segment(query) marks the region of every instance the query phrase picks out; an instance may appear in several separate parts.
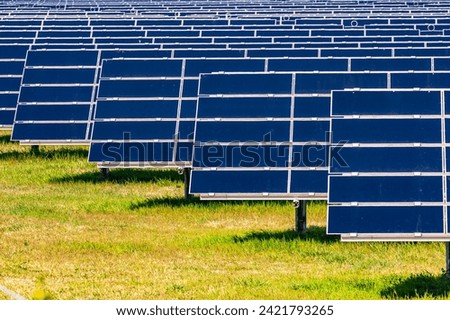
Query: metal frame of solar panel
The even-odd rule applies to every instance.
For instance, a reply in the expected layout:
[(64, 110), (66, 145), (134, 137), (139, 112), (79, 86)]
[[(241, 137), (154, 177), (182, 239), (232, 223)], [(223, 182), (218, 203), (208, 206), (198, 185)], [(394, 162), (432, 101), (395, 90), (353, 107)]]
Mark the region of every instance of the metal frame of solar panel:
[[(329, 129), (331, 90), (350, 88), (394, 88), (435, 87), (439, 85), (450, 86), (450, 72), (412, 72), (338, 72), (254, 73), (205, 74), (201, 75), (194, 142), (193, 165), (190, 194), (199, 194), (202, 199), (297, 199), (304, 200), (321, 198), (325, 200), (327, 192), (327, 182), (328, 142), (326, 133)], [(320, 165), (308, 165), (312, 160), (322, 160)], [(267, 107), (263, 109), (256, 106), (267, 103)], [(311, 160), (310, 151), (315, 152)], [(279, 149), (286, 149), (283, 154)], [(267, 180), (267, 185), (260, 183)]]
[(331, 234), (340, 234), (343, 241), (448, 241), (450, 237), (447, 206), (448, 164), (449, 136), (445, 126), (450, 122), (449, 109), (449, 91), (434, 89), (404, 89), (400, 90), (385, 90), (337, 91), (333, 92), (331, 127), (333, 135), (332, 149), (338, 150), (343, 161), (331, 163), (329, 181), (329, 198), (327, 232)]

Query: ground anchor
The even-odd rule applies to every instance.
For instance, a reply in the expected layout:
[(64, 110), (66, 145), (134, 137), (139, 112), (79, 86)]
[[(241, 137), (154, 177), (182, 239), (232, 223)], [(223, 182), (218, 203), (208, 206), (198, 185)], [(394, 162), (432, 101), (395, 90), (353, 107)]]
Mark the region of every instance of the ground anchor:
[(184, 196), (186, 199), (192, 197), (192, 196), (189, 192), (190, 182), (190, 178), (191, 168), (179, 168), (178, 171), (179, 174), (184, 176)]

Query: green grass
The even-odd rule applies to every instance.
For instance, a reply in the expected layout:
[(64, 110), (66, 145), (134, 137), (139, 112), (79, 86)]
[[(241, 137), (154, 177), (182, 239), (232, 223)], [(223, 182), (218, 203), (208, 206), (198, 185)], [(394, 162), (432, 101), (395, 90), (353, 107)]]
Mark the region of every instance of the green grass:
[[(450, 281), (441, 274), (444, 266), (444, 245), (437, 243), (341, 243), (338, 238), (327, 236), (325, 231), (326, 205), (322, 202), (308, 203), (308, 234), (300, 237), (292, 231), (294, 221), (292, 205), (288, 202), (202, 202), (197, 199), (183, 199), (183, 180), (174, 170), (112, 170), (110, 179), (102, 178), (96, 166), (87, 162), (87, 147), (41, 147), (40, 154), (30, 154), (30, 148), (9, 142), (9, 132), (2, 132), (0, 138), (0, 284), (30, 299), (261, 299), (440, 299), (449, 297)], [(0, 299), (8, 298), (0, 293)]]

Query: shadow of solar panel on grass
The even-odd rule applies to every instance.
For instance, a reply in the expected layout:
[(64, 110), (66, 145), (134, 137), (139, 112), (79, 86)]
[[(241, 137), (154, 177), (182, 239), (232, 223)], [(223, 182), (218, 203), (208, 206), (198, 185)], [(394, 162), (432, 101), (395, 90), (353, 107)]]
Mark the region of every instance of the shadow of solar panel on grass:
[(450, 279), (446, 274), (436, 275), (424, 273), (408, 276), (410, 277), (400, 277), (392, 280), (390, 284), (385, 288), (381, 290), (380, 294), (382, 298), (389, 299), (447, 299), (450, 294)]
[(70, 174), (51, 179), (51, 183), (90, 183), (94, 184), (103, 183), (124, 184), (133, 183), (148, 183), (179, 182), (183, 182), (183, 177), (173, 170), (146, 170), (124, 169), (117, 169), (109, 173), (107, 177), (103, 176), (100, 172), (96, 171), (77, 174)]
[(233, 238), (234, 242), (239, 243), (249, 242), (254, 241), (258, 241), (262, 242), (269, 241), (290, 242), (295, 241), (308, 241), (324, 243), (328, 243), (339, 242), (339, 237), (335, 236), (330, 236), (326, 234), (326, 227), (310, 226), (307, 230), (305, 234), (299, 234), (296, 230), (274, 231), (257, 231), (248, 233), (242, 236), (234, 236)]

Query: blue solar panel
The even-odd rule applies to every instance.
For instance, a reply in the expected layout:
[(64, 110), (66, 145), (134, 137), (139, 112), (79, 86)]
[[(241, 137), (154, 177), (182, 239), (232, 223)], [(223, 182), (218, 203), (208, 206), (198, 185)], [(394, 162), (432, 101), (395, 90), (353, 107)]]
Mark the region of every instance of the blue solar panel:
[(174, 56), (176, 58), (196, 58), (194, 57), (200, 58), (207, 57), (211, 58), (218, 57), (223, 58), (232, 57), (241, 58), (245, 57), (246, 52), (243, 50), (222, 50), (218, 49), (214, 50), (190, 50), (186, 49), (186, 50), (181, 49), (175, 51)]
[(296, 78), (296, 93), (302, 94), (317, 93), (329, 93), (333, 90), (337, 90), (347, 88), (387, 88), (388, 80), (386, 73), (309, 73), (305, 73), (303, 74), (299, 74)]
[(363, 71), (367, 70), (376, 71), (399, 71), (418, 70), (431, 71), (431, 59), (409, 58), (402, 59), (386, 58), (382, 58), (378, 59), (351, 59), (351, 71)]
[(101, 100), (97, 102), (97, 107), (96, 118), (112, 119), (124, 117), (124, 111), (126, 111), (126, 117), (131, 119), (160, 118), (177, 118), (178, 100), (148, 100), (144, 101), (140, 100), (130, 101), (122, 101), (124, 100), (111, 101)]
[[(190, 192), (196, 194), (210, 194), (212, 190), (220, 190), (224, 193), (261, 194), (267, 193), (268, 195), (272, 193), (276, 194), (280, 193), (282, 194), (286, 193), (287, 183), (288, 171), (260, 171), (225, 171), (192, 171), (192, 180), (190, 188)], [(239, 184), (235, 183), (239, 180)]]
[(101, 52), (101, 60), (107, 59), (122, 58), (170, 58), (172, 52), (169, 50), (165, 50), (141, 49), (116, 49), (117, 45), (112, 45), (110, 49), (104, 48)]
[[(347, 141), (351, 143), (439, 143), (441, 140), (441, 123), (440, 119), (381, 119), (377, 121), (370, 119), (358, 119), (354, 120), (344, 119), (337, 119), (333, 121), (333, 137), (338, 140), (343, 141)], [(378, 129), (383, 127), (383, 130)]]
[[(82, 103), (90, 102), (92, 94), (92, 87), (87, 86), (83, 87), (78, 86), (69, 88), (70, 87), (64, 87), (54, 86), (50, 87), (30, 86), (23, 86), (21, 89), (20, 99), (19, 103), (25, 103), (29, 102), (31, 103), (50, 102), (54, 103), (61, 102), (72, 103), (73, 101), (84, 102)], [(19, 108), (21, 107), (19, 104)]]
[[(436, 91), (418, 91), (414, 92), (400, 91), (388, 91), (381, 93), (376, 91), (372, 92), (352, 92), (350, 95), (348, 92), (338, 91), (333, 94), (334, 104), (333, 113), (344, 115), (408, 115), (412, 114), (417, 115), (441, 115), (440, 96), (440, 92)], [(401, 75), (399, 74), (393, 74), (394, 77)]]
[(25, 108), (20, 108), (18, 109), (15, 117), (16, 121), (85, 121), (89, 118), (90, 104), (64, 105), (57, 105), (47, 104), (45, 105), (30, 105)]
[(281, 98), (276, 98), (258, 97), (254, 98), (244, 97), (239, 97), (235, 98), (212, 99), (204, 98), (202, 101), (202, 108), (198, 110), (198, 118), (219, 118), (223, 117), (228, 118), (242, 118), (246, 117), (257, 118), (266, 118), (270, 117), (285, 118), (289, 118), (291, 111), (291, 97)]
[[(204, 74), (202, 77), (202, 81), (199, 88), (201, 94), (214, 94), (219, 91), (222, 94), (236, 94), (240, 93), (249, 94), (291, 94), (292, 90), (292, 76), (289, 74), (247, 74), (230, 74), (222, 76)], [(243, 87), (243, 83), (245, 83), (245, 87)]]
[[(89, 160), (104, 165), (120, 164), (148, 166), (162, 165), (181, 166), (189, 165), (191, 161), (193, 137), (199, 74), (204, 71), (243, 70), (263, 71), (265, 66), (264, 60), (236, 59), (229, 60), (225, 59), (206, 60), (202, 59), (169, 59), (165, 60), (155, 59), (125, 59), (123, 60), (105, 60), (103, 64), (101, 81), (100, 82), (91, 149)], [(139, 142), (146, 144), (158, 140), (173, 151), (171, 157), (153, 159), (151, 155), (127, 157), (116, 157), (116, 162), (102, 155), (99, 150), (113, 144), (119, 144), (122, 152), (134, 143)], [(146, 130), (149, 126), (155, 130)]]
[(103, 80), (99, 89), (99, 95), (102, 97), (115, 97), (119, 98), (134, 97), (138, 98), (145, 97), (178, 97), (180, 89), (180, 80), (153, 81), (143, 80), (125, 80), (121, 81), (111, 80)]
[(358, 177), (350, 176), (340, 176), (331, 178), (329, 187), (331, 191), (329, 197), (329, 203), (344, 202), (364, 202), (368, 203), (373, 202), (379, 203), (386, 202), (396, 203), (409, 202), (441, 202), (443, 198), (442, 176), (362, 176)]
[(392, 88), (406, 88), (404, 89), (413, 88), (450, 88), (450, 73), (441, 72), (443, 73), (405, 73), (393, 74), (391, 78), (391, 84)]
[[(92, 68), (89, 69), (85, 68), (80, 68), (78, 69), (30, 69), (24, 74), (23, 79), (23, 83), (49, 84), (56, 83), (60, 84), (75, 83), (89, 83), (95, 76), (96, 69)], [(2, 85), (0, 82), (0, 86)]]
[(116, 163), (121, 163), (154, 162), (168, 162), (172, 161), (173, 155), (173, 144), (169, 143), (132, 142), (125, 143), (121, 142), (111, 142), (107, 143), (93, 143), (91, 144), (89, 153), (91, 158), (101, 158), (105, 163), (109, 162)]
[(300, 121), (295, 121), (293, 127), (293, 137), (294, 141), (299, 142), (320, 142), (327, 143), (329, 140), (327, 133), (329, 129), (329, 119), (325, 120), (314, 120), (310, 121), (306, 120)]
[(27, 56), (26, 67), (39, 66), (73, 66), (71, 67), (80, 66), (93, 66), (97, 65), (98, 55), (98, 51), (94, 50), (91, 51), (87, 50), (82, 52), (75, 50), (61, 51), (63, 50), (52, 50), (54, 51), (46, 50), (37, 50), (33, 51), (29, 51)]
[(268, 70), (271, 71), (335, 71), (348, 71), (348, 66), (349, 62), (348, 59), (319, 59), (273, 59), (269, 60)]
[(92, 138), (94, 140), (119, 140), (124, 139), (124, 132), (128, 134), (128, 139), (141, 140), (171, 140), (175, 131), (176, 121), (154, 121), (150, 127), (147, 122), (132, 121), (134, 122), (110, 121), (97, 121), (95, 124), (95, 128)]
[(319, 57), (319, 51), (315, 49), (274, 49), (262, 50), (250, 49), (247, 53), (249, 57)]
[(35, 124), (31, 123), (23, 124), (16, 123), (14, 127), (12, 139), (21, 141), (25, 143), (32, 143), (32, 141), (44, 141), (53, 140), (56, 135), (59, 141), (63, 142), (65, 140), (81, 140), (85, 138), (86, 132), (86, 124), (82, 123), (60, 124), (62, 123), (43, 123)]
[(365, 48), (357, 49), (347, 49), (325, 49), (321, 50), (320, 55), (322, 57), (379, 57), (392, 57), (392, 49), (369, 49)]
[(295, 97), (295, 105), (298, 106), (294, 111), (294, 117), (312, 118), (315, 117), (324, 117), (326, 118), (330, 116), (330, 101), (329, 97), (312, 97), (309, 96), (305, 97)]
[(28, 45), (0, 45), (0, 128), (9, 128), (12, 126), (18, 97), (20, 88), (21, 80), (26, 53), (29, 47)]
[(289, 141), (290, 121), (270, 121), (264, 120), (262, 121), (245, 122), (241, 121), (221, 121), (220, 124), (215, 121), (205, 122), (198, 122), (196, 129), (196, 141), (207, 141), (230, 142), (266, 141), (281, 142)]
[[(416, 237), (412, 236), (408, 239), (420, 240), (421, 233), (444, 233), (443, 216), (443, 211), (441, 206), (411, 207), (392, 205), (393, 206), (367, 207), (345, 207), (335, 206), (329, 207), (328, 216), (328, 233), (346, 233), (351, 234), (357, 232), (364, 234), (409, 234), (413, 233), (417, 235)], [(401, 235), (395, 239), (402, 240)], [(408, 240), (405, 236), (403, 239)]]
[(197, 77), (202, 73), (219, 72), (217, 71), (230, 72), (234, 71), (247, 72), (253, 72), (264, 71), (265, 65), (265, 61), (261, 59), (252, 59), (254, 60), (246, 59), (245, 60), (239, 59), (232, 59), (228, 60), (224, 59), (204, 60), (197, 60), (193, 59), (186, 61), (185, 72), (186, 77)]
[[(327, 134), (330, 122), (326, 119), (318, 119), (317, 115), (324, 114), (329, 118), (329, 99), (324, 103), (313, 96), (312, 104), (322, 106), (322, 110), (312, 117), (290, 120), (292, 115), (303, 113), (293, 111), (302, 108), (308, 103), (300, 97), (293, 98), (294, 89), (293, 80), (302, 74), (282, 73), (225, 74), (203, 74), (201, 79), (195, 139), (194, 158), (192, 177), (191, 192), (200, 194), (202, 198), (233, 198), (237, 199), (260, 198), (286, 198), (290, 197), (313, 198), (320, 198), (326, 193), (327, 179)], [(235, 185), (234, 191), (228, 188), (228, 184), (235, 179), (237, 174), (244, 176), (257, 175), (259, 171), (261, 175), (276, 176), (275, 184), (265, 191), (260, 188), (259, 180), (248, 181), (245, 186)], [(223, 178), (223, 184), (217, 183), (208, 187), (203, 185), (208, 177), (212, 179)], [(263, 172), (269, 168), (277, 169), (276, 173)], [(309, 116), (307, 109), (304, 113)]]
[(60, 30), (56, 31), (52, 31), (48, 30), (46, 31), (40, 31), (37, 35), (41, 38), (75, 38), (73, 37), (80, 38), (90, 38), (91, 36), (91, 32), (89, 31), (76, 30), (75, 32), (74, 30), (68, 31), (62, 31)]
[(48, 50), (36, 51), (32, 50), (28, 52), (13, 130), (12, 139), (27, 143), (51, 144), (56, 143), (86, 143), (89, 135), (90, 122), (89, 118), (93, 108), (99, 55), (99, 51), (81, 50), (74, 51), (68, 50)]
[(446, 150), (443, 139), (444, 92), (439, 90), (413, 90), (353, 91), (334, 91), (332, 102), (332, 142), (331, 153), (339, 154), (330, 164), (329, 188), (328, 233), (341, 234), (346, 239), (387, 239), (394, 238), (403, 240), (442, 238), (448, 232), (444, 192), (446, 185), (443, 179), (446, 175)]
[[(441, 148), (437, 147), (419, 148), (421, 147), (381, 147), (375, 148), (367, 146), (367, 147), (350, 148), (350, 147), (331, 149), (338, 153), (339, 157), (346, 161), (343, 162), (333, 161), (330, 167), (330, 173), (368, 172), (436, 172), (441, 170), (442, 162), (442, 152)], [(365, 158), (365, 162), (360, 160)]]
[(411, 57), (411, 56), (424, 57), (446, 56), (450, 56), (450, 49), (446, 48), (421, 48), (409, 49), (405, 49), (401, 48), (403, 49), (395, 49), (395, 56), (398, 57), (406, 56)]
[(0, 77), (0, 87), (2, 91), (16, 91), (18, 87), (20, 87), (21, 78), (4, 77)]

